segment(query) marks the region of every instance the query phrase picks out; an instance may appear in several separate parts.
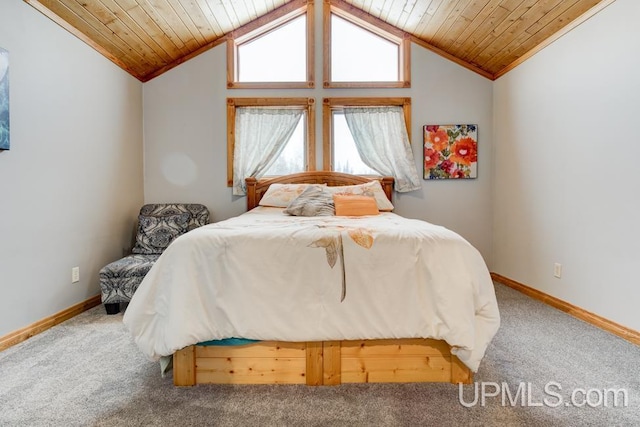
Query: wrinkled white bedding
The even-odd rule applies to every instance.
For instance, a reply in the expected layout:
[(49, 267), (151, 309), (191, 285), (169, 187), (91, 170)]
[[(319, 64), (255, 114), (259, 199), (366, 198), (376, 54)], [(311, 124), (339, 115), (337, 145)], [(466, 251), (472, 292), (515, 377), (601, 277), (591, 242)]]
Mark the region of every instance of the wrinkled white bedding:
[(209, 340), (237, 337), (261, 340), (307, 341), (400, 338), (433, 338), (447, 341), (461, 361), (476, 372), (488, 345), (498, 329), (500, 321), (493, 285), (487, 268), (479, 252), (459, 235), (443, 227), (389, 213), (364, 217), (293, 217), (283, 214), (280, 208), (259, 207), (237, 217), (196, 229), (176, 239), (159, 258), (136, 291), (124, 315), (124, 322), (140, 349), (151, 359), (169, 355), (186, 346)]

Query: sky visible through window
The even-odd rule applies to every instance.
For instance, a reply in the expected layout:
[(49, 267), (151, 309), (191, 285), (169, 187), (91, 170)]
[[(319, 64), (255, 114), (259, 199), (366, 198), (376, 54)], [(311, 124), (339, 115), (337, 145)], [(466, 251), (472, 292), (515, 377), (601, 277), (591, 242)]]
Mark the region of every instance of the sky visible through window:
[(331, 20), (331, 80), (335, 82), (391, 82), (399, 80), (399, 45), (398, 45), (333, 14)]
[(284, 25), (253, 40), (239, 45), (237, 50), (238, 82), (301, 82), (306, 81), (306, 16), (303, 15), (290, 21)]

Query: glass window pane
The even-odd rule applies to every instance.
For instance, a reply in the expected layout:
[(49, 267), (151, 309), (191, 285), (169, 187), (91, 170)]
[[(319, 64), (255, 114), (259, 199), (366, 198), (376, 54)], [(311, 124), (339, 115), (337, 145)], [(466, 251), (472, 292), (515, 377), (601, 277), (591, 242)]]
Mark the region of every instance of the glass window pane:
[(294, 173), (303, 172), (305, 169), (305, 126), (306, 117), (303, 116), (287, 144), (277, 160), (265, 173), (266, 176), (279, 175), (284, 175)]
[(362, 28), (335, 15), (331, 15), (331, 80), (335, 82), (394, 82), (399, 80), (399, 45)]
[(238, 82), (299, 82), (306, 81), (306, 15), (303, 15), (255, 39), (239, 45), (237, 51)]
[(334, 112), (332, 125), (333, 135), (333, 171), (359, 175), (380, 175), (378, 173), (364, 164), (361, 159), (343, 113), (339, 112)]

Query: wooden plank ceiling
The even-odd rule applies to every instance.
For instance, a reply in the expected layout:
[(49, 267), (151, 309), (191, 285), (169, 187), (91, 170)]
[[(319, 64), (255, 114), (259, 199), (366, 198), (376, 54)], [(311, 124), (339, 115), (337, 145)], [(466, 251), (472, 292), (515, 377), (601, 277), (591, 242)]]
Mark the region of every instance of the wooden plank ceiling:
[[(141, 81), (146, 81), (226, 40), (227, 34), (279, 8), (285, 8), (293, 0), (24, 0), (80, 38)], [(343, 0), (348, 4), (373, 17), (386, 22), (412, 35), (413, 41), (493, 80), (511, 69), (540, 49), (615, 0)]]

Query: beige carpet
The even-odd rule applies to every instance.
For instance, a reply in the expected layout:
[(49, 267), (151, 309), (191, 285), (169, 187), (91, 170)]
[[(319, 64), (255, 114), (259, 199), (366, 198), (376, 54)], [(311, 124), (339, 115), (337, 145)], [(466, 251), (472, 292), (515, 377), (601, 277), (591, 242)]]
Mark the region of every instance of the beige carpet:
[[(121, 315), (107, 316), (101, 306), (95, 308), (5, 351), (0, 353), (0, 426), (373, 426), (605, 426), (640, 426), (640, 348), (500, 285), (495, 285), (502, 316), (502, 326), (487, 353), (474, 384), (463, 388), (463, 400), (470, 408), (460, 403), (458, 386), (448, 384), (370, 384), (327, 387), (287, 386), (200, 386), (189, 388), (175, 388), (170, 377), (161, 378), (158, 365), (143, 358), (123, 328)], [(613, 407), (613, 402), (598, 404), (598, 391), (607, 389), (627, 390), (627, 406)], [(503, 405), (501, 394), (494, 396), (496, 389), (510, 391)], [(571, 406), (571, 394), (577, 389), (576, 403), (584, 406)], [(526, 387), (532, 388), (524, 401), (520, 400)], [(587, 402), (579, 389), (590, 392)], [(485, 406), (481, 405), (483, 387), (485, 391)], [(545, 394), (545, 386), (554, 394)]]

